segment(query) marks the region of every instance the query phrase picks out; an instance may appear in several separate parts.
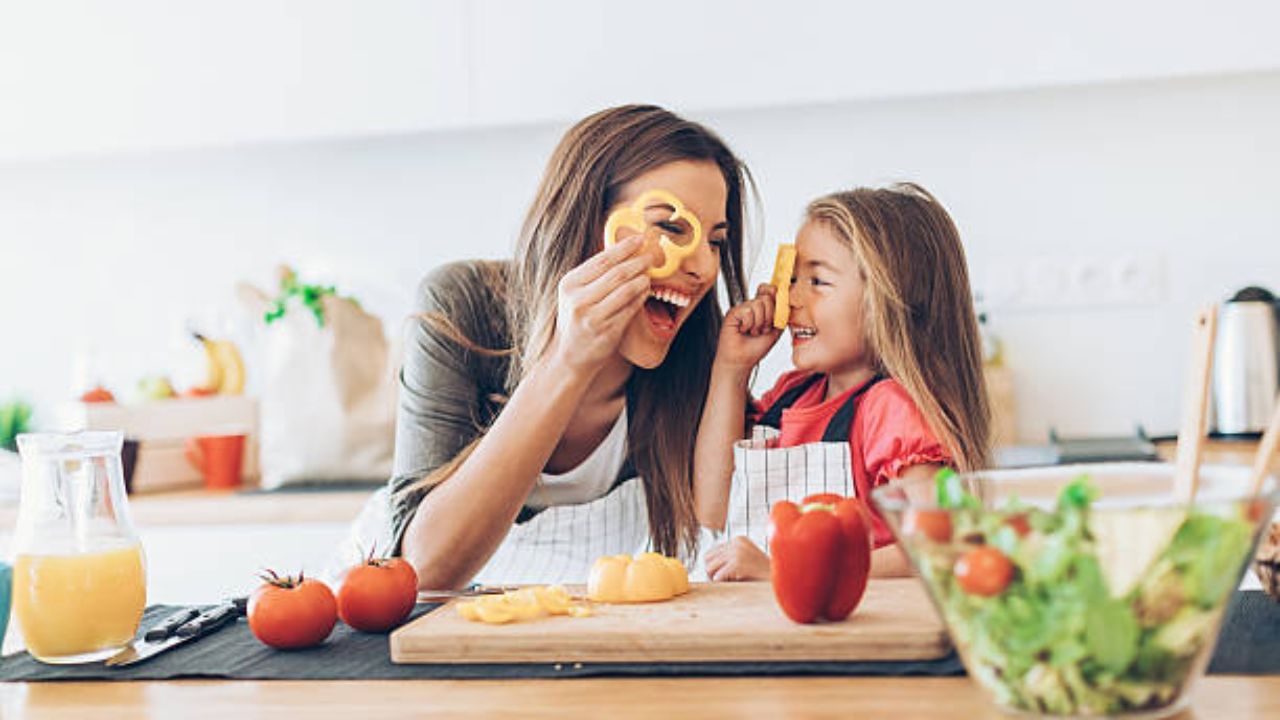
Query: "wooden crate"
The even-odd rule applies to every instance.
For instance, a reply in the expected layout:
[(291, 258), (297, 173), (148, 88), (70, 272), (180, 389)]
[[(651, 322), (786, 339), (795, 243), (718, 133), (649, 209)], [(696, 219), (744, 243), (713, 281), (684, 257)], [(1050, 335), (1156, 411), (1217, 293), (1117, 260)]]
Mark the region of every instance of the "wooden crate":
[(258, 405), (255, 399), (243, 396), (221, 395), (199, 398), (179, 398), (127, 404), (69, 402), (58, 408), (57, 425), (62, 431), (93, 430), (122, 430), (127, 438), (138, 441), (139, 447), (131, 484), (134, 493), (145, 493), (201, 486), (203, 481), (199, 473), (185, 458), (185, 443), (189, 437), (235, 431), (245, 432), (247, 436), (242, 474), (246, 484), (255, 484), (259, 476), (258, 454)]

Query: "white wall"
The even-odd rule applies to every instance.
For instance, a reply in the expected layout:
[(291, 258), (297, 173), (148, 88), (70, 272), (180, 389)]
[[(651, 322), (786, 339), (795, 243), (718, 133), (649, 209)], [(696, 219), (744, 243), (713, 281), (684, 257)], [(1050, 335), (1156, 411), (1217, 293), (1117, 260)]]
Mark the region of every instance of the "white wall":
[[(933, 190), (952, 211), (965, 237), (974, 274), (996, 302), (991, 314), (1016, 375), (1021, 435), (1040, 439), (1050, 423), (1067, 432), (1123, 432), (1139, 421), (1156, 433), (1175, 430), (1190, 311), (1252, 281), (1280, 288), (1280, 204), (1276, 201), (1280, 160), (1280, 73), (1261, 74), (698, 114), (743, 154), (761, 184), (768, 246), (791, 234), (805, 202), (825, 190), (911, 178)], [(452, 258), (506, 254), (546, 157), (565, 126), (559, 124), (297, 144), (245, 145), (216, 149), (0, 163), (0, 399), (16, 391), (35, 399), (43, 412), (67, 394), (76, 349), (96, 346), (100, 363), (121, 379), (166, 368), (166, 354), (182, 320), (224, 304), (235, 279), (268, 282), (272, 264), (288, 259), (316, 278), (334, 280), (392, 320), (405, 314), (416, 279), (429, 267)], [(1142, 291), (1110, 302), (1080, 301), (1080, 257), (1109, 273), (1119, 261), (1136, 265), (1148, 280)], [(761, 382), (774, 378), (785, 359), (777, 352), (768, 361)], [(1041, 285), (1064, 282), (1061, 303)]]

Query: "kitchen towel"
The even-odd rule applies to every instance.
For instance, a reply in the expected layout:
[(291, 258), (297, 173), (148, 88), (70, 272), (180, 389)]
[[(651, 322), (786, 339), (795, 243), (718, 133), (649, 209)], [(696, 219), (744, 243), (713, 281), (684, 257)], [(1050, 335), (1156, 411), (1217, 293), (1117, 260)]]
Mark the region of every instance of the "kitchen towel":
[[(119, 670), (101, 665), (45, 666), (24, 653), (0, 660), (0, 681), (91, 680), (162, 680), (178, 678), (216, 678), (252, 680), (487, 679), (539, 679), (595, 677), (754, 676), (953, 676), (965, 673), (955, 654), (939, 660), (919, 662), (752, 662), (503, 664), (497, 665), (397, 665), (390, 661), (388, 635), (359, 633), (340, 623), (326, 642), (317, 648), (284, 652), (266, 648), (251, 635), (244, 620), (200, 640), (176, 648), (145, 663)], [(1260, 591), (1238, 591), (1229, 608), (1209, 672), (1228, 674), (1280, 674), (1280, 606)], [(171, 605), (149, 607), (142, 623), (147, 628), (176, 609)], [(418, 605), (414, 617), (434, 609), (435, 605)]]

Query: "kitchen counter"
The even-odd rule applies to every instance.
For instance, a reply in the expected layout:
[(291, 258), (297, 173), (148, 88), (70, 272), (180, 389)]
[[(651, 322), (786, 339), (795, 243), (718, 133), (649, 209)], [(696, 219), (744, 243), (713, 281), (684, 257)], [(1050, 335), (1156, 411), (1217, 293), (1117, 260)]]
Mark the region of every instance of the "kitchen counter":
[[(239, 720), (286, 717), (295, 711), (323, 706), (331, 716), (387, 717), (411, 713), (415, 716), (593, 717), (847, 717), (961, 719), (1006, 717), (988, 703), (978, 687), (965, 678), (725, 678), (502, 681), (252, 682), (200, 681), (63, 683), (11, 683), (0, 687), (0, 710), (4, 716), (32, 720), (79, 720), (90, 715), (101, 720), (147, 717), (235, 717)], [(1195, 688), (1192, 712), (1178, 717), (1280, 718), (1280, 676), (1208, 676)]]

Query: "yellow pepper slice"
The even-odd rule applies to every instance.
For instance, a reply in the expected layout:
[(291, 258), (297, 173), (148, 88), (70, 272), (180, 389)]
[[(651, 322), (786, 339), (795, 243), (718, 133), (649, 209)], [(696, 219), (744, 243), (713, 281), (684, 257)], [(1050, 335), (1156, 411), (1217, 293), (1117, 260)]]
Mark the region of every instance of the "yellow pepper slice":
[(786, 328), (789, 320), (789, 295), (796, 257), (796, 249), (794, 244), (781, 244), (778, 249), (771, 281), (776, 290), (773, 326), (780, 330)]
[(550, 615), (568, 615), (571, 604), (571, 596), (562, 586), (542, 587), (531, 588), (539, 603)]
[(517, 620), (517, 615), (506, 602), (495, 602), (486, 597), (476, 601), (475, 612), (478, 618), (483, 622), (493, 624), (501, 624)]
[(510, 591), (497, 595), (487, 595), (468, 601), (457, 602), (455, 606), (457, 614), (464, 619), (471, 621), (497, 624), (534, 619), (546, 615), (557, 615), (586, 616), (590, 614), (590, 608), (572, 603), (572, 598), (566, 589), (560, 586), (534, 586)]
[(676, 271), (683, 260), (694, 253), (704, 237), (701, 222), (693, 212), (687, 209), (677, 197), (667, 190), (653, 189), (643, 193), (630, 204), (614, 209), (607, 218), (604, 234), (604, 243), (607, 248), (618, 241), (618, 231), (625, 228), (647, 236), (654, 226), (646, 221), (645, 210), (656, 201), (673, 207), (673, 212), (665, 221), (670, 222), (683, 218), (690, 226), (692, 237), (688, 243), (677, 244), (664, 234), (658, 235), (658, 245), (663, 252), (664, 260), (663, 265), (649, 269), (648, 274), (655, 279), (668, 277)]

